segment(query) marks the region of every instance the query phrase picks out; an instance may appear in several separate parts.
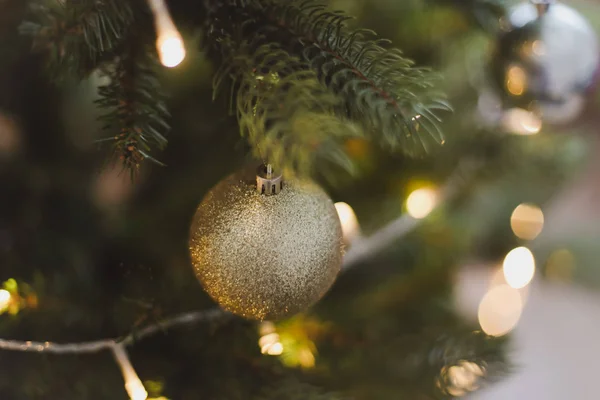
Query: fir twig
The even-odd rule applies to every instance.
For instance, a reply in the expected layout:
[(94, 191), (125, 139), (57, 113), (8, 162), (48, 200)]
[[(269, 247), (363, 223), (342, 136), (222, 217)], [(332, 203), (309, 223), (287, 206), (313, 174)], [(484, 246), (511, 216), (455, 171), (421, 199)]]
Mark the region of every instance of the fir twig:
[(439, 143), (444, 141), (440, 126), (439, 112), (450, 110), (450, 106), (434, 88), (438, 78), (428, 69), (415, 67), (413, 62), (403, 56), (399, 49), (383, 47), (392, 44), (389, 40), (376, 38), (376, 32), (366, 29), (349, 30), (345, 23), (352, 18), (340, 12), (328, 11), (321, 2), (310, 0), (293, 0), (289, 2), (272, 1), (256, 1), (263, 6), (263, 11), (272, 24), (290, 33), (291, 38), (301, 46), (304, 58), (319, 75), (322, 82), (343, 99), (344, 103), (342, 110), (359, 123), (372, 135), (381, 138), (383, 144), (394, 149), (400, 148), (409, 153), (415, 154), (427, 149), (428, 137)]
[(105, 122), (104, 129), (109, 132), (115, 132), (109, 140), (113, 140), (116, 152), (123, 164), (133, 175), (143, 160), (148, 159), (160, 164), (150, 153), (153, 148), (163, 149), (166, 145), (167, 141), (164, 135), (170, 127), (166, 120), (169, 114), (165, 104), (159, 81), (156, 75), (157, 61), (153, 51), (144, 48), (125, 51), (115, 62), (108, 74), (110, 82), (106, 85), (99, 88), (99, 93), (101, 97), (97, 102), (100, 107), (110, 110), (100, 118)]
[[(212, 3), (208, 33), (224, 57), (222, 63), (226, 72), (216, 75), (218, 84), (229, 74), (238, 85), (233, 90), (242, 132), (247, 133), (253, 146), (268, 143), (272, 154), (301, 159), (312, 159), (302, 154), (315, 149), (305, 145), (307, 139), (319, 126), (326, 127), (319, 136), (345, 137), (340, 129), (351, 135), (363, 131), (372, 138), (379, 139), (383, 146), (415, 154), (427, 148), (431, 137), (438, 143), (443, 143), (438, 112), (451, 109), (441, 95), (433, 89), (437, 76), (426, 69), (414, 67), (412, 61), (404, 58), (399, 50), (383, 48), (389, 41), (375, 38), (375, 33), (368, 30), (350, 31), (345, 24), (350, 18), (339, 12), (326, 11), (325, 6), (313, 0), (283, 2), (271, 0), (226, 0)], [(351, 167), (337, 143), (319, 139), (318, 143), (329, 143), (328, 153), (336, 155), (338, 163)], [(310, 123), (298, 124), (296, 116), (303, 115), (290, 110), (306, 109), (312, 112), (319, 107), (318, 119), (309, 113)], [(273, 108), (265, 107), (269, 112), (267, 117), (252, 108), (262, 108), (262, 96), (274, 99)], [(282, 83), (257, 86), (256, 73), (263, 81), (265, 76), (276, 76)], [(320, 81), (321, 85), (307, 84), (307, 79)], [(292, 130), (296, 126), (304, 130), (303, 135)], [(301, 87), (301, 97), (293, 90)], [(245, 59), (241, 64), (233, 60)], [(334, 115), (343, 123), (335, 122)], [(352, 130), (348, 122), (354, 123)], [(319, 120), (326, 115), (326, 121)]]
[(238, 10), (237, 14), (224, 11), (225, 19), (215, 18), (211, 34), (216, 41), (223, 58), (220, 68), (214, 76), (214, 96), (220, 92), (226, 81), (231, 81), (231, 105), (237, 115), (241, 133), (248, 139), (254, 151), (255, 156), (290, 173), (308, 174), (316, 158), (329, 161), (350, 171), (354, 168), (339, 142), (348, 137), (359, 135), (361, 131), (344, 119), (339, 117), (335, 111), (341, 105), (340, 100), (321, 83), (316, 73), (301, 59), (291, 55), (278, 44), (271, 42), (256, 28), (251, 17)]
[(56, 78), (72, 75), (82, 78), (95, 69), (104, 58), (110, 55), (111, 51), (118, 46), (133, 20), (133, 12), (129, 2), (117, 0), (88, 0), (54, 1), (35, 1), (31, 5), (32, 20), (23, 22), (20, 27), (20, 33), (33, 37), (33, 46), (34, 50), (48, 53), (47, 63), (50, 69)]
[(313, 71), (303, 69), (301, 62), (276, 45), (270, 44), (259, 47), (251, 57), (237, 56), (232, 60), (232, 64), (240, 66), (232, 77), (237, 88), (236, 101), (237, 114), (241, 132), (247, 137), (257, 156), (284, 169), (292, 170), (301, 174), (308, 173), (313, 160), (317, 157), (328, 159), (348, 169), (353, 168), (350, 160), (335, 142), (342, 138), (358, 134), (358, 131), (335, 115), (334, 109), (338, 104), (338, 99), (325, 89)]

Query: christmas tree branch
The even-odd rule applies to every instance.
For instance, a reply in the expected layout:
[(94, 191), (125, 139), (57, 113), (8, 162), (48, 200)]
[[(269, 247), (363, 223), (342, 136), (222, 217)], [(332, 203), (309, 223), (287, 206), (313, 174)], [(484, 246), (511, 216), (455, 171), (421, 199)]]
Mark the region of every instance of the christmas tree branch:
[(132, 46), (128, 51), (124, 51), (122, 55), (116, 59), (108, 72), (109, 83), (99, 88), (100, 99), (96, 101), (99, 107), (108, 110), (100, 119), (104, 122), (103, 129), (111, 133), (111, 137), (105, 140), (114, 142), (115, 153), (133, 175), (142, 161), (148, 159), (161, 164), (149, 154), (153, 148), (163, 149), (167, 145), (167, 140), (164, 135), (171, 128), (166, 120), (169, 115), (156, 71), (158, 63), (153, 51), (146, 46), (137, 49)]
[(214, 80), (215, 94), (220, 92), (227, 77), (231, 78), (231, 103), (236, 106), (242, 134), (246, 135), (255, 151), (270, 163), (286, 162), (283, 168), (291, 165), (295, 172), (306, 172), (308, 161), (320, 158), (348, 169), (353, 167), (339, 143), (340, 138), (367, 134), (386, 148), (414, 153), (425, 151), (430, 138), (439, 143), (443, 142), (438, 112), (451, 109), (434, 87), (438, 77), (427, 69), (418, 68), (397, 49), (385, 48), (390, 42), (375, 37), (375, 32), (363, 29), (352, 31), (344, 23), (351, 18), (340, 12), (329, 12), (317, 1), (226, 0), (210, 3), (206, 38), (221, 67)]
[(352, 18), (339, 11), (329, 11), (325, 5), (315, 0), (296, 0), (289, 2), (272, 1), (257, 1), (272, 25), (287, 33), (291, 38), (291, 47), (300, 47), (301, 53), (311, 68), (317, 72), (322, 82), (343, 100), (343, 107), (339, 110), (373, 135), (379, 135), (383, 145), (395, 149), (399, 148), (409, 153), (427, 150), (428, 136), (439, 143), (443, 143), (438, 112), (450, 110), (442, 95), (433, 89), (438, 78), (429, 69), (415, 67), (413, 61), (404, 57), (400, 49), (388, 48), (392, 41), (378, 38), (374, 31), (367, 29), (350, 30), (345, 23)]
[(61, 78), (71, 74), (80, 78), (87, 76), (115, 48), (119, 45), (126, 31), (130, 28), (134, 14), (129, 2), (117, 0), (83, 0), (71, 1), (53, 0), (51, 1), (35, 1), (31, 3), (32, 20), (23, 22), (20, 27), (20, 32), (33, 38), (33, 50), (48, 54), (48, 65), (55, 78)]

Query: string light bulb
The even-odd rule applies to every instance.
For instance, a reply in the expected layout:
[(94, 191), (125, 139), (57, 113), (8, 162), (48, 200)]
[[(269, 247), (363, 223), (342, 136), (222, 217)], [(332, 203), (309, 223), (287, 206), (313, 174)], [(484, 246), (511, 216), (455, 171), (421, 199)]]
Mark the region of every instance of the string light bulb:
[(538, 206), (531, 204), (524, 203), (516, 207), (511, 216), (510, 222), (512, 230), (517, 237), (527, 240), (533, 240), (542, 232), (544, 224), (544, 215), (542, 211)]
[(337, 202), (335, 206), (341, 223), (344, 243), (347, 245), (351, 244), (360, 234), (360, 229), (356, 215), (353, 210), (351, 206), (346, 203), (342, 202)]
[(414, 191), (407, 197), (406, 206), (409, 215), (416, 219), (420, 219), (424, 218), (435, 208), (437, 201), (437, 191), (432, 188), (424, 187), (426, 188), (421, 188)]
[(148, 394), (144, 386), (132, 365), (125, 349), (122, 344), (115, 344), (112, 348), (114, 358), (121, 369), (125, 383), (125, 389), (130, 399), (131, 400), (145, 400), (148, 398)]
[(8, 291), (4, 289), (0, 289), (0, 312), (1, 312), (7, 309), (11, 301), (11, 293)]
[(147, 0), (154, 17), (157, 36), (156, 44), (161, 63), (166, 67), (170, 68), (175, 67), (183, 61), (186, 55), (186, 52), (183, 40), (170, 15), (164, 0)]
[(505, 335), (514, 329), (518, 322), (521, 316), (523, 308), (523, 303), (519, 292), (508, 285), (499, 285), (489, 290), (480, 303), (478, 310), (478, 318), (480, 326), (485, 333), (491, 336), (501, 336)]
[(276, 330), (275, 325), (270, 322), (263, 322), (259, 327), (259, 333), (262, 335), (259, 340), (258, 344), (261, 349), (261, 353), (273, 356), (281, 355), (284, 349), (283, 345), (280, 341), (280, 337)]
[(535, 260), (531, 251), (525, 247), (519, 247), (510, 251), (506, 256), (503, 263), (504, 276), (509, 286), (515, 289), (520, 289), (528, 285), (534, 277), (535, 271)]
[(507, 132), (517, 135), (534, 135), (540, 132), (542, 128), (542, 121), (540, 116), (534, 112), (519, 108), (511, 108), (505, 112), (502, 118), (502, 125)]

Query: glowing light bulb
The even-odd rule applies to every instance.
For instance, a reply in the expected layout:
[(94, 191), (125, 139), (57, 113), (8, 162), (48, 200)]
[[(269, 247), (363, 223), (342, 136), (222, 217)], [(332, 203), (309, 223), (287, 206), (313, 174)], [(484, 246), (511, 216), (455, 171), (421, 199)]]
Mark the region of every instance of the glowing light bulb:
[(542, 121), (540, 117), (533, 112), (518, 108), (512, 108), (505, 112), (502, 118), (502, 124), (505, 130), (511, 133), (519, 135), (533, 135), (539, 133), (542, 127)]
[(275, 356), (283, 353), (283, 346), (280, 340), (280, 335), (276, 331), (275, 325), (271, 322), (263, 322), (259, 327), (259, 333), (262, 335), (259, 339), (258, 344), (261, 350), (261, 354), (273, 355)]
[(479, 380), (485, 376), (485, 371), (478, 365), (472, 362), (463, 360), (458, 364), (442, 370), (442, 375), (445, 376), (448, 385), (446, 389), (450, 394), (456, 397), (461, 397), (470, 392), (477, 390), (479, 387)]
[(437, 200), (437, 191), (431, 188), (421, 188), (412, 192), (408, 197), (406, 203), (407, 211), (413, 218), (420, 219), (425, 218), (435, 207)]
[(144, 387), (142, 383), (139, 379), (131, 379), (125, 383), (125, 388), (131, 400), (145, 400), (148, 398), (148, 394)]
[(177, 32), (171, 32), (171, 33), (159, 36), (157, 40), (157, 46), (161, 62), (165, 66), (170, 68), (175, 67), (181, 63), (185, 59), (186, 52), (182, 38)]
[(131, 363), (123, 344), (115, 344), (112, 348), (114, 357), (122, 372), (125, 383), (125, 389), (128, 395), (131, 400), (145, 400), (148, 398), (148, 394)]
[(172, 20), (164, 0), (148, 0), (148, 3), (154, 15), (157, 38), (156, 44), (161, 63), (165, 66), (171, 68), (180, 64), (186, 56), (186, 52), (183, 40), (179, 32), (175, 26)]
[(535, 273), (535, 260), (533, 255), (529, 249), (525, 247), (519, 247), (510, 251), (506, 256), (503, 263), (504, 276), (508, 285), (515, 289), (519, 289), (528, 285), (531, 281)]
[(515, 208), (511, 216), (511, 220), (510, 221), (512, 230), (517, 237), (527, 240), (534, 240), (541, 232), (544, 225), (544, 214), (540, 208), (532, 204), (526, 204), (524, 203)]
[[(506, 279), (502, 265), (497, 268), (495, 268), (491, 276), (488, 288), (489, 289), (493, 288), (500, 285), (509, 285)], [(530, 293), (530, 289), (529, 284), (519, 289), (517, 289), (521, 297), (523, 307), (525, 307), (528, 300)]]
[(491, 289), (484, 297), (480, 303), (478, 311), (478, 318), (480, 326), (485, 333), (491, 336), (502, 336), (512, 331), (517, 324), (521, 316), (523, 305), (519, 292), (507, 285), (500, 285)]
[(267, 352), (269, 346), (270, 346), (278, 342), (279, 342), (279, 335), (276, 333), (270, 333), (260, 338), (258, 343), (260, 348), (264, 351), (262, 351), (263, 354)]
[(267, 354), (273, 356), (277, 356), (282, 354), (284, 349), (282, 343), (278, 342), (270, 346), (267, 351)]
[(508, 69), (507, 74), (506, 87), (509, 92), (510, 93), (515, 96), (521, 96), (525, 92), (527, 85), (527, 76), (523, 68), (517, 65), (513, 65)]
[(8, 291), (4, 289), (0, 289), (0, 312), (7, 309), (10, 303), (11, 299), (11, 293)]
[(341, 224), (342, 228), (344, 243), (349, 244), (360, 235), (360, 229), (357, 218), (351, 206), (346, 203), (342, 202), (335, 203), (335, 205)]
[(299, 351), (297, 356), (298, 358), (298, 362), (302, 367), (307, 368), (313, 368), (315, 365), (315, 361), (316, 363), (315, 357), (311, 350), (307, 348), (304, 348)]

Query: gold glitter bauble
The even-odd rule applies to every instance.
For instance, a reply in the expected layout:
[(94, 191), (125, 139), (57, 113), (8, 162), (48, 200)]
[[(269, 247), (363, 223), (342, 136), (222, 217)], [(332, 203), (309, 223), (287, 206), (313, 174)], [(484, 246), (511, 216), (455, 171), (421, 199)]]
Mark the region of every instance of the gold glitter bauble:
[(320, 187), (308, 181), (286, 181), (280, 193), (269, 196), (258, 193), (251, 180), (244, 179), (240, 173), (232, 175), (214, 187), (202, 201), (193, 219), (190, 236), (190, 249), (192, 262), (198, 278), (209, 295), (225, 309), (243, 317), (262, 320), (280, 319), (307, 309), (324, 295), (334, 282), (342, 264), (342, 230), (336, 210), (331, 200)]

